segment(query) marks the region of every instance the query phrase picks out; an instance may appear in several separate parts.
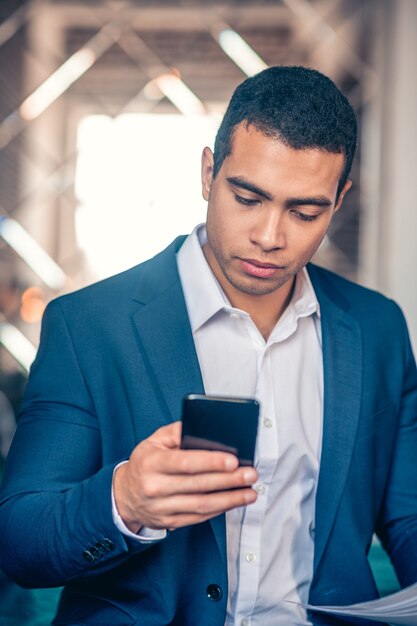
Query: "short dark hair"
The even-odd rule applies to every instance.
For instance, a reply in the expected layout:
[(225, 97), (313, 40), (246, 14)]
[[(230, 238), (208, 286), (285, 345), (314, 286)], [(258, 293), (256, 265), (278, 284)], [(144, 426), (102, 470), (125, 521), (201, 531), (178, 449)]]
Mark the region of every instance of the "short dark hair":
[(225, 159), (232, 151), (232, 142), (235, 129), (243, 121), (247, 127), (253, 125), (256, 129), (268, 136), (274, 137), (291, 147), (297, 149), (315, 148), (334, 153), (343, 153), (345, 157), (345, 166), (338, 186), (337, 195), (342, 190), (350, 171), (356, 146), (356, 116), (348, 100), (328, 77), (315, 70), (302, 67), (275, 66), (267, 69), (247, 79), (237, 87), (231, 99), (215, 139), (213, 175), (215, 178)]

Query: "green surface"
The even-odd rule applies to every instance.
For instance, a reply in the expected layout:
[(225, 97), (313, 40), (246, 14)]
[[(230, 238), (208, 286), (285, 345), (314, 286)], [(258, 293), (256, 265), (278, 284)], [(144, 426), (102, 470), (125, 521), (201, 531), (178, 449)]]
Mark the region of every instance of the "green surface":
[(381, 596), (384, 596), (399, 590), (400, 588), (397, 577), (390, 560), (388, 556), (377, 538), (375, 536), (374, 538), (368, 558)]
[(28, 590), (21, 588), (8, 579), (0, 571), (0, 622), (1, 626), (49, 626), (55, 614), (57, 604), (59, 599), (60, 589), (50, 589)]

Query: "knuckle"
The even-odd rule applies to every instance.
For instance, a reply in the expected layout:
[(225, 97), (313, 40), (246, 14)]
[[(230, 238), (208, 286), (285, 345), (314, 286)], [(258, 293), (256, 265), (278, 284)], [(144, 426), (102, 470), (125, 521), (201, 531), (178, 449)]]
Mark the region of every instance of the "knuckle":
[(158, 486), (155, 480), (146, 480), (143, 482), (142, 489), (143, 495), (147, 498), (151, 499), (157, 497), (159, 492)]
[(209, 507), (207, 502), (206, 499), (200, 498), (196, 501), (196, 505), (195, 510), (198, 515), (203, 516), (208, 514), (209, 512)]
[(152, 466), (152, 454), (150, 454), (148, 450), (144, 449), (143, 448), (142, 453), (143, 454), (138, 455), (138, 465), (143, 472), (149, 472)]
[(200, 488), (199, 480), (198, 479), (195, 475), (191, 474), (186, 478), (185, 484), (188, 492), (192, 493), (198, 491)]
[(158, 521), (160, 525), (160, 527), (165, 529), (172, 528), (176, 528), (176, 522), (174, 517), (165, 515), (165, 516), (160, 517)]
[(180, 456), (179, 455), (178, 463), (178, 467), (180, 472), (183, 473), (189, 473), (190, 471), (190, 460), (189, 456), (185, 453)]

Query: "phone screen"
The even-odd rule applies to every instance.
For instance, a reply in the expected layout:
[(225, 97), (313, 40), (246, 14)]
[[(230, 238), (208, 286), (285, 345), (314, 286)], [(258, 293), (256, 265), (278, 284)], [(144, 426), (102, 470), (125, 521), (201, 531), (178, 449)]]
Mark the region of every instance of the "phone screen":
[(255, 399), (249, 398), (218, 397), (195, 394), (190, 394), (184, 398), (183, 403), (181, 449), (198, 449), (223, 451), (235, 454), (239, 458), (239, 465), (253, 465), (254, 460), (259, 414), (259, 404)]

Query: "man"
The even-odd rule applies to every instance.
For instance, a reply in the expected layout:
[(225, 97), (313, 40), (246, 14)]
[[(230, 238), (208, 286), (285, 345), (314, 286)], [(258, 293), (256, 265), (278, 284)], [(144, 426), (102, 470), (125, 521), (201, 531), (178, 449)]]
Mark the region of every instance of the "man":
[[(374, 530), (378, 532), (390, 554), (403, 585), (417, 581), (417, 375), (403, 317), (396, 304), (313, 265), (306, 266), (322, 240), (351, 183), (348, 179), (356, 141), (356, 121), (349, 103), (328, 78), (314, 71), (301, 68), (273, 67), (244, 82), (234, 93), (216, 139), (214, 154), (206, 147), (202, 160), (202, 190), (208, 204), (207, 223), (137, 268), (50, 303), (45, 316), (39, 353), (32, 369), (20, 423), (11, 451), (3, 488), (0, 518), (2, 567), (21, 584), (36, 586), (66, 585), (54, 624), (232, 625), (266, 626), (344, 623), (330, 618), (308, 615), (295, 603), (343, 604), (376, 598), (377, 590), (366, 558)], [(237, 460), (227, 453), (179, 450), (181, 401), (188, 392), (258, 397), (261, 407), (255, 468), (237, 467)]]

